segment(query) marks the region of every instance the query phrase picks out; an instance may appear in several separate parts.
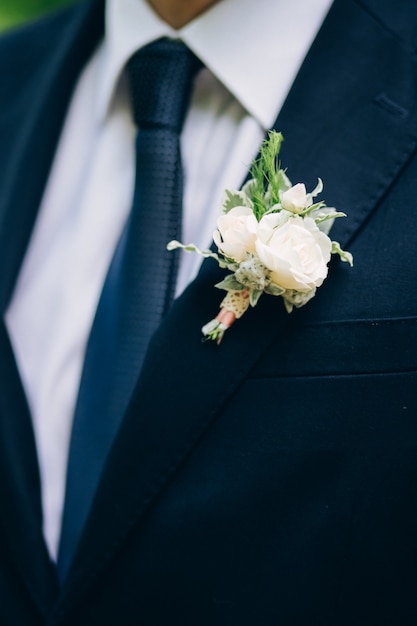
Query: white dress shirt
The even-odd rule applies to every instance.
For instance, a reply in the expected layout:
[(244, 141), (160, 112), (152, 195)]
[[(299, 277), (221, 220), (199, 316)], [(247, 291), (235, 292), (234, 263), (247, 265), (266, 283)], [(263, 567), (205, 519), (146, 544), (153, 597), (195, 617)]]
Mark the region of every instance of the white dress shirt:
[[(66, 467), (72, 420), (88, 337), (106, 273), (130, 208), (134, 183), (134, 127), (131, 120), (127, 85), (123, 70), (127, 60), (136, 49), (162, 36), (181, 38), (207, 67), (198, 76), (182, 136), (182, 149), (185, 175), (183, 229), (183, 241), (205, 247), (210, 244), (224, 189), (240, 186), (265, 133), (273, 124), (305, 55), (333, 0), (222, 0), (180, 30), (175, 32), (153, 12), (145, 0), (108, 0), (106, 10), (106, 37), (79, 78), (65, 123), (33, 233), (6, 316), (6, 321), (32, 417), (40, 467), (45, 539), (52, 558), (57, 554), (65, 489)], [(177, 294), (190, 282), (198, 270), (198, 256), (184, 254), (179, 271)]]

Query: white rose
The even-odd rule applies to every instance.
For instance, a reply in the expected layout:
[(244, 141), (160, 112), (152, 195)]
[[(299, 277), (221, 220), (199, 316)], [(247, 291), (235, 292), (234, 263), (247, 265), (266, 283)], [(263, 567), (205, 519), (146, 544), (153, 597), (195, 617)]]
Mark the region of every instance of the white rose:
[(302, 183), (298, 183), (283, 193), (281, 199), (281, 204), (284, 209), (293, 213), (300, 213), (306, 208), (307, 202), (307, 194), (305, 185)]
[(218, 248), (224, 255), (233, 259), (238, 262), (242, 261), (246, 256), (246, 252), (255, 252), (256, 231), (258, 223), (251, 209), (243, 206), (239, 206), (232, 209), (226, 214), (220, 216), (217, 221), (218, 230), (213, 233), (214, 242)]
[(321, 285), (327, 275), (328, 270), (327, 265), (331, 256), (331, 242), (327, 235), (320, 231), (312, 218), (302, 218), (298, 216), (291, 216), (287, 213), (282, 212), (264, 216), (259, 223), (258, 236), (256, 243), (256, 252), (260, 260), (271, 272), (271, 281), (285, 289), (307, 292)]

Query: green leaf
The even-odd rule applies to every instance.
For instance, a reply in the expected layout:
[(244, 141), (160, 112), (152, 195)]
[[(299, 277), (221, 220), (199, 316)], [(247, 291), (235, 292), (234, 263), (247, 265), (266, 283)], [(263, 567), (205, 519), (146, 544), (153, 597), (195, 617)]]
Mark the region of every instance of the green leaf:
[(253, 194), (256, 187), (256, 181), (252, 178), (251, 178), (242, 186), (241, 190), (251, 202), (251, 207), (253, 207), (252, 198), (253, 200)]
[(320, 202), (313, 204), (308, 207), (301, 213), (299, 214), (304, 217), (310, 215), (310, 214), (323, 208), (326, 206), (324, 201), (320, 201)]
[(250, 293), (249, 297), (250, 305), (253, 307), (255, 307), (259, 300), (263, 292), (262, 290), (251, 290)]
[(285, 289), (273, 283), (269, 283), (265, 288), (264, 291), (269, 294), (273, 296), (281, 296), (285, 291)]
[(189, 244), (185, 245), (180, 242), (176, 240), (171, 240), (167, 245), (167, 250), (172, 251), (176, 249), (181, 249), (187, 252), (193, 253), (195, 252), (199, 254), (205, 258), (214, 258), (218, 262), (220, 262), (220, 259), (218, 255), (210, 250), (201, 250), (194, 244)]
[(345, 213), (341, 212), (333, 211), (335, 212), (325, 214), (323, 213), (319, 213), (317, 217), (314, 218), (317, 225), (318, 224), (322, 223), (328, 220), (332, 220), (341, 217), (346, 217)]
[(224, 213), (227, 213), (234, 208), (240, 206), (244, 206), (252, 209), (252, 203), (249, 198), (244, 191), (233, 191), (226, 189), (225, 192), (225, 197), (222, 205), (223, 207)]
[(240, 283), (236, 278), (234, 274), (232, 274), (227, 276), (224, 280), (216, 284), (215, 287), (221, 289), (228, 291), (240, 291), (245, 289), (245, 286)]
[(353, 264), (353, 257), (351, 253), (342, 249), (341, 248), (339, 243), (335, 241), (332, 241), (332, 251), (331, 249), (332, 254), (338, 254), (341, 259), (343, 262), (347, 262), (352, 268)]
[(240, 266), (237, 262), (232, 259), (220, 257), (218, 254), (214, 253), (210, 250), (201, 250), (194, 244), (189, 244), (185, 245), (181, 243), (176, 240), (171, 240), (167, 245), (167, 250), (172, 251), (177, 249), (181, 249), (189, 253), (197, 253), (204, 258), (211, 258), (215, 260), (218, 264), (220, 268), (227, 269), (233, 272)]
[(320, 194), (322, 192), (323, 188), (323, 183), (321, 179), (322, 178), (318, 178), (318, 182), (316, 186), (313, 191), (307, 194), (307, 206), (308, 206), (313, 202), (313, 198)]
[(277, 189), (278, 187), (280, 198), (282, 194), (283, 193), (292, 187), (292, 184), (290, 180), (287, 176), (286, 174), (286, 170), (280, 169), (279, 170), (276, 179)]

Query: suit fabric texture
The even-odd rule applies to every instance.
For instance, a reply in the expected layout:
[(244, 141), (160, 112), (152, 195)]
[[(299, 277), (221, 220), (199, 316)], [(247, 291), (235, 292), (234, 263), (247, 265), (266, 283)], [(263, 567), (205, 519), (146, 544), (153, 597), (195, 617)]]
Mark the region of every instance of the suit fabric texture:
[[(130, 403), (110, 451), (81, 541), (65, 583), (60, 588), (43, 540), (40, 485), (31, 420), (5, 327), (0, 326), (0, 623), (5, 626), (174, 625), (178, 626), (375, 625), (406, 626), (417, 621), (417, 376), (417, 226), (417, 9), (413, 0), (336, 0), (300, 71), (274, 127), (286, 136), (281, 158), (292, 181), (304, 180), (311, 189), (319, 175), (324, 180), (326, 202), (350, 216), (336, 221), (331, 235), (354, 254), (354, 268), (332, 261), (328, 280), (306, 307), (288, 315), (279, 299), (266, 296), (228, 332), (221, 347), (200, 342), (200, 327), (217, 312), (221, 294), (213, 287), (223, 274), (211, 260), (205, 261), (198, 277), (174, 303), (153, 337), (140, 374)], [(0, 305), (5, 312), (29, 239), (76, 78), (103, 35), (104, 9), (102, 0), (91, 0), (0, 39)], [(279, 39), (277, 31), (277, 69), (279, 65)]]

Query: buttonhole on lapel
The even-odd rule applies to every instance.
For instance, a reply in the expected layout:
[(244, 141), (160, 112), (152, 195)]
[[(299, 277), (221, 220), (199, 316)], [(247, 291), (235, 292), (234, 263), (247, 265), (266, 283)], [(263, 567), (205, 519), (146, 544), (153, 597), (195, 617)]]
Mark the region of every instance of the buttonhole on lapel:
[(409, 111), (399, 104), (391, 99), (391, 98), (384, 93), (380, 93), (375, 99), (374, 102), (389, 113), (403, 119), (407, 117), (409, 113)]

